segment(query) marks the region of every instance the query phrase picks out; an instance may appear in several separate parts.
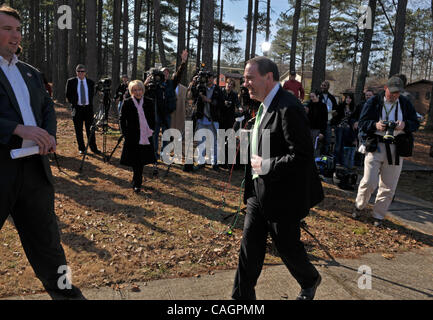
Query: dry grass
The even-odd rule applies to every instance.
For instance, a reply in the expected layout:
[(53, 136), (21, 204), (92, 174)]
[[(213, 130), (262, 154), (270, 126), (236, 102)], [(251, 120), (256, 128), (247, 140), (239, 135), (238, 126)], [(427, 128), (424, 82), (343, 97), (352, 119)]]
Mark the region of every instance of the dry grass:
[[(433, 172), (425, 172), (419, 171), (417, 172), (402, 172), (399, 180), (398, 187), (399, 190), (427, 201), (433, 202)], [(433, 131), (429, 131), (421, 129), (421, 130), (415, 133), (415, 141), (413, 157), (406, 159), (419, 165), (425, 166), (433, 169), (433, 157), (429, 157), (430, 146), (433, 146)]]
[[(62, 242), (71, 268), (74, 283), (82, 288), (106, 286), (125, 287), (137, 281), (188, 276), (209, 273), (216, 269), (236, 269), (240, 242), (242, 235), (243, 215), (233, 216), (239, 203), (239, 189), (243, 174), (242, 170), (234, 172), (231, 182), (224, 193), (228, 178), (228, 169), (216, 173), (208, 168), (194, 174), (183, 172), (181, 166), (172, 166), (168, 175), (164, 178), (165, 165), (160, 163), (160, 178), (151, 178), (151, 167), (145, 168), (145, 192), (138, 195), (134, 194), (130, 185), (132, 174), (129, 168), (121, 167), (119, 163), (121, 148), (117, 150), (109, 164), (103, 162), (101, 157), (90, 154), (80, 175), (79, 168), (81, 159), (78, 154), (71, 118), (66, 108), (58, 105), (58, 153), (62, 172), (52, 163), (56, 191), (55, 206), (59, 221)], [(433, 244), (432, 237), (408, 230), (396, 222), (387, 221), (384, 229), (373, 228), (368, 217), (357, 221), (349, 217), (353, 202), (353, 197), (331, 185), (324, 184), (327, 198), (306, 220), (310, 230), (333, 257), (357, 257), (368, 252), (381, 252), (391, 254)], [(35, 277), (22, 249), (18, 236), (11, 223), (7, 222), (0, 233), (0, 297), (32, 293), (42, 291), (42, 286)], [(302, 238), (313, 259), (329, 259), (327, 255), (310, 236), (303, 232)], [(277, 264), (282, 263), (269, 242), (265, 264)], [(117, 141), (118, 135), (109, 135), (107, 145), (110, 152)], [(102, 139), (99, 133), (97, 137), (98, 146), (102, 149)], [(234, 221), (232, 235), (225, 233)], [(225, 205), (221, 202), (225, 194)]]

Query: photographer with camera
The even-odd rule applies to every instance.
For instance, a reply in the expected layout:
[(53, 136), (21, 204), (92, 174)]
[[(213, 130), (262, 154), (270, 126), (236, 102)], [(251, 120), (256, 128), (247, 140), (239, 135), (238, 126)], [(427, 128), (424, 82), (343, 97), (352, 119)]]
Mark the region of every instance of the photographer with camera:
[(72, 114), (76, 138), (80, 155), (84, 153), (86, 149), (83, 138), (83, 123), (85, 124), (86, 132), (90, 148), (94, 154), (98, 154), (102, 153), (97, 148), (95, 135), (91, 133), (91, 127), (94, 120), (93, 101), (95, 90), (95, 85), (94, 81), (86, 77), (86, 67), (80, 63), (76, 68), (76, 76), (67, 80), (66, 87), (66, 96), (67, 100), (72, 106)]
[(243, 84), (245, 79), (241, 78), (241, 83), (239, 95), (240, 106), (235, 114), (237, 121), (242, 120), (239, 124), (234, 127), (236, 132), (239, 128), (243, 128), (248, 121), (255, 116), (257, 112), (260, 105), (259, 101), (251, 99), (249, 93), (248, 89)]
[[(160, 83), (157, 79), (155, 82), (157, 100), (155, 118), (154, 147), (157, 158), (159, 153), (159, 135), (161, 128), (163, 132), (171, 127), (171, 113), (176, 110), (176, 93), (175, 91), (181, 79), (183, 73), (186, 68), (186, 64), (188, 56), (188, 51), (184, 50), (181, 55), (181, 64), (173, 78), (170, 80), (170, 73), (169, 69), (165, 67), (160, 70), (163, 76)], [(162, 146), (162, 150), (169, 142), (164, 142)], [(148, 81), (149, 77), (153, 78), (151, 74), (146, 80), (145, 85)], [(146, 85), (146, 95), (148, 91)]]
[[(189, 87), (192, 95), (195, 100), (196, 110), (195, 114), (197, 130), (204, 129), (211, 130), (214, 136), (214, 149), (211, 157), (212, 168), (217, 171), (219, 170), (217, 162), (217, 134), (223, 111), (225, 107), (224, 98), (222, 91), (214, 82), (215, 77), (212, 72), (200, 71), (197, 76), (194, 77)], [(206, 138), (204, 136), (198, 147), (198, 165), (194, 167), (194, 172), (204, 167), (205, 163), (205, 159), (206, 147), (205, 142)]]
[(118, 114), (120, 115), (123, 102), (128, 92), (128, 77), (125, 73), (125, 75), (122, 75), (122, 82), (121, 82), (116, 90), (115, 97), (114, 95), (115, 102), (118, 107)]
[(222, 89), (223, 96), (225, 104), (225, 108), (222, 116), (221, 123), (220, 127), (225, 130), (233, 128), (235, 121), (235, 111), (240, 103), (238, 98), (238, 94), (233, 89), (235, 86), (235, 81), (232, 79), (228, 79), (225, 88)]
[(384, 87), (384, 93), (379, 94), (368, 100), (362, 110), (359, 121), (359, 131), (365, 147), (366, 154), (364, 164), (364, 175), (360, 183), (352, 216), (358, 218), (368, 203), (371, 195), (379, 183), (379, 187), (372, 213), (375, 226), (380, 226), (392, 201), (400, 175), (403, 161), (400, 157), (407, 157), (412, 155), (413, 145), (413, 137), (412, 132), (418, 130), (419, 124), (414, 107), (410, 101), (400, 94), (403, 90), (403, 83), (399, 77), (391, 77)]

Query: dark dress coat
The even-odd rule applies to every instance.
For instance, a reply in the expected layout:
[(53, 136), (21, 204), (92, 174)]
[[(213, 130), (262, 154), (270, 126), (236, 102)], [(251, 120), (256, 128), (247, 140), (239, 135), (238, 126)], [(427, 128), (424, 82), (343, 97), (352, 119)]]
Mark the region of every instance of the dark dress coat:
[[(27, 86), (30, 96), (30, 102), (37, 126), (46, 130), (51, 136), (56, 136), (57, 122), (53, 102), (44, 87), (40, 72), (33, 67), (23, 62), (19, 61), (16, 65), (20, 72)], [(13, 149), (21, 148), (22, 144), (22, 139), (18, 136), (12, 134), (18, 124), (23, 124), (22, 115), (16, 97), (10, 84), (2, 70), (0, 68), (0, 149), (4, 152), (4, 156), (10, 160), (9, 151)], [(50, 167), (48, 156), (39, 156), (42, 163), (48, 180), (53, 184), (53, 179)], [(0, 159), (1, 164), (3, 154)], [(6, 170), (5, 173), (11, 173)]]
[(309, 110), (307, 115), (310, 123), (310, 128), (313, 129), (319, 129), (321, 134), (325, 135), (326, 133), (327, 126), (328, 120), (327, 121), (328, 114), (327, 107), (324, 103), (320, 101), (316, 103), (312, 101), (310, 101), (307, 106)]
[[(120, 119), (121, 131), (125, 139), (120, 162), (123, 165), (132, 167), (155, 163), (156, 161), (153, 145), (153, 140), (151, 135), (149, 138), (149, 145), (139, 145), (140, 135), (139, 115), (132, 98), (128, 98), (124, 102), (121, 112)], [(143, 96), (143, 108), (146, 119), (150, 129), (154, 130), (155, 124), (155, 118), (153, 101)]]
[(247, 165), (245, 181), (244, 203), (250, 197), (256, 195), (259, 202), (267, 219), (277, 222), (290, 221), (295, 222), (305, 217), (311, 208), (323, 200), (324, 196), (322, 187), (314, 160), (309, 122), (304, 108), (297, 98), (280, 87), (266, 113), (262, 117), (259, 129), (258, 148), (258, 155), (264, 157), (262, 150), (262, 129), (269, 129), (270, 139), (270, 153), (269, 158), (263, 158), (262, 167), (269, 168), (268, 172), (252, 181), (251, 164)]

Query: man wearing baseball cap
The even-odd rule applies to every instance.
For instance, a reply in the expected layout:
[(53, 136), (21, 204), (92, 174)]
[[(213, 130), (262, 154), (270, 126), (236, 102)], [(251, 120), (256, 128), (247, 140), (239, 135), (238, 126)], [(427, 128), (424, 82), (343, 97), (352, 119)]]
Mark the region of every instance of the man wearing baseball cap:
[(296, 80), (296, 71), (292, 70), (291, 72), (290, 70), (290, 75), (289, 80), (285, 81), (283, 88), (288, 91), (295, 95), (295, 97), (303, 101), (304, 97), (304, 89), (302, 85), (299, 81)]
[(359, 130), (361, 138), (364, 142), (365, 150), (364, 175), (360, 183), (352, 216), (357, 219), (362, 215), (374, 190), (379, 186), (373, 209), (372, 216), (376, 227), (380, 226), (392, 201), (400, 175), (403, 161), (400, 157), (412, 156), (413, 142), (412, 132), (418, 130), (419, 124), (414, 107), (410, 101), (400, 94), (404, 89), (402, 79), (394, 76), (389, 79), (384, 87), (384, 91), (368, 100), (362, 109), (359, 121)]

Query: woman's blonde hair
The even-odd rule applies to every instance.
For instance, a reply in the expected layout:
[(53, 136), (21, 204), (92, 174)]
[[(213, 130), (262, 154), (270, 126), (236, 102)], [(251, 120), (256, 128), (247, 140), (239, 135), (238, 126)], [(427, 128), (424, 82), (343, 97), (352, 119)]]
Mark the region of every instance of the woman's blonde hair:
[(134, 87), (138, 87), (142, 89), (144, 92), (145, 88), (144, 83), (140, 80), (134, 80), (130, 82), (128, 86), (128, 90), (131, 96), (132, 96), (132, 90)]

